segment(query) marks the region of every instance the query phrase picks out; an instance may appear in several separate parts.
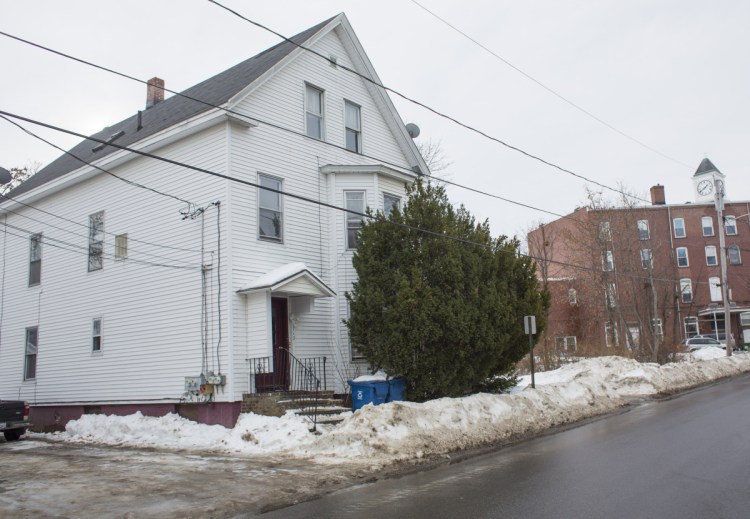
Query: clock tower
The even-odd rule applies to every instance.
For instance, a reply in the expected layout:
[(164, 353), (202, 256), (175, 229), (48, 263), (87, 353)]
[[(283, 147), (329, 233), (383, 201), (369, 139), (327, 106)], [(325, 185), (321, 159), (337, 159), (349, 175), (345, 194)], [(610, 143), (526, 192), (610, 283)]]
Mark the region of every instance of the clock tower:
[(709, 203), (714, 202), (716, 193), (717, 183), (720, 189), (726, 194), (725, 185), (725, 177), (712, 163), (708, 158), (704, 158), (693, 176), (695, 199), (696, 203)]

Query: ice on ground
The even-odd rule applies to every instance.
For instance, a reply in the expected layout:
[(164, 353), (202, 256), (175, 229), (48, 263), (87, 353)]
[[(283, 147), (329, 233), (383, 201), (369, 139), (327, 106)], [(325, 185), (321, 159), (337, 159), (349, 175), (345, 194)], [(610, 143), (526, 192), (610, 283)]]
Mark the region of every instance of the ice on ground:
[(588, 359), (536, 376), (536, 390), (528, 387), (529, 382), (525, 377), (514, 394), (477, 394), (461, 398), (444, 398), (423, 403), (394, 402), (377, 406), (368, 405), (344, 418), (343, 422), (316, 435), (310, 434), (308, 420), (291, 412), (281, 417), (269, 417), (252, 414), (241, 414), (234, 428), (196, 423), (173, 414), (162, 417), (148, 417), (138, 413), (127, 416), (86, 415), (68, 424), (64, 432), (44, 436), (65, 441), (173, 449), (186, 449), (315, 459), (324, 463), (366, 463), (374, 468), (399, 461), (447, 454), (462, 449), (499, 443), (613, 410), (636, 398), (674, 393), (719, 379), (750, 371), (750, 355), (737, 355), (728, 358), (707, 348), (689, 355), (686, 361), (661, 366), (618, 357), (605, 357)]

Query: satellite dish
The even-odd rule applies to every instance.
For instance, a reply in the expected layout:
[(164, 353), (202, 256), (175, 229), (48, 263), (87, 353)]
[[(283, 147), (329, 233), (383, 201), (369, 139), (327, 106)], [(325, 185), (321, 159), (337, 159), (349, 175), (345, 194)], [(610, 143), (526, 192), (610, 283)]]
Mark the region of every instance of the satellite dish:
[(420, 130), (418, 126), (416, 124), (412, 123), (408, 123), (405, 127), (410, 137), (413, 139), (417, 138), (420, 134)]
[(12, 179), (12, 177), (9, 171), (1, 167), (0, 168), (0, 185), (3, 185), (9, 183)]

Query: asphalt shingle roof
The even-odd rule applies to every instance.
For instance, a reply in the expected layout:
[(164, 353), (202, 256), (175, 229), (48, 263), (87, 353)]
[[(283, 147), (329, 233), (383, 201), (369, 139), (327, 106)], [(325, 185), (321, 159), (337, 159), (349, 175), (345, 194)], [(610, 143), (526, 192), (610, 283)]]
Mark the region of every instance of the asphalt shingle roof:
[[(152, 107), (141, 112), (141, 130), (137, 129), (138, 113), (124, 120), (105, 128), (91, 137), (106, 140), (123, 130), (125, 134), (115, 140), (118, 145), (128, 146), (212, 108), (208, 105), (220, 106), (282, 60), (296, 48), (294, 44), (284, 41), (212, 77), (185, 90), (180, 93), (205, 103), (177, 95), (168, 98)], [(63, 154), (9, 193), (8, 196), (17, 196), (62, 176), (81, 167), (84, 163), (68, 154)], [(108, 145), (96, 152), (92, 151), (100, 143), (86, 139), (68, 151), (86, 162), (98, 160), (118, 150)], [(290, 38), (295, 43), (302, 44), (315, 34), (334, 18), (330, 18)]]
[(698, 168), (694, 174), (694, 176), (698, 176), (712, 171), (719, 172), (719, 171), (708, 158), (704, 158), (700, 164)]

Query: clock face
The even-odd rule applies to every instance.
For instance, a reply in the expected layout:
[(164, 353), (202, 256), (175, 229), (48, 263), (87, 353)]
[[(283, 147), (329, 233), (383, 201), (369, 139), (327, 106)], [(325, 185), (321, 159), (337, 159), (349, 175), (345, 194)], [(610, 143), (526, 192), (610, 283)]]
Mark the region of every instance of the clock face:
[(697, 192), (701, 195), (706, 195), (710, 194), (713, 190), (713, 184), (711, 180), (703, 180), (697, 184)]

